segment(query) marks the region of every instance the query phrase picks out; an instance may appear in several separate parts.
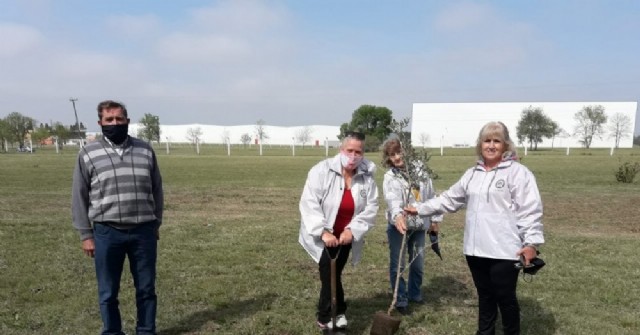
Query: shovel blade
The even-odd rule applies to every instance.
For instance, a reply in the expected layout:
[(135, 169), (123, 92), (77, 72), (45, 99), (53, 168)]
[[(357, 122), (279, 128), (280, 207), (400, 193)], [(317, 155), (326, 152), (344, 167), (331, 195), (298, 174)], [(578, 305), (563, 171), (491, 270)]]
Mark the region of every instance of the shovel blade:
[(382, 311), (379, 311), (375, 313), (372, 326), (371, 325), (370, 335), (391, 335), (395, 334), (398, 330), (401, 322), (400, 318), (393, 317)]

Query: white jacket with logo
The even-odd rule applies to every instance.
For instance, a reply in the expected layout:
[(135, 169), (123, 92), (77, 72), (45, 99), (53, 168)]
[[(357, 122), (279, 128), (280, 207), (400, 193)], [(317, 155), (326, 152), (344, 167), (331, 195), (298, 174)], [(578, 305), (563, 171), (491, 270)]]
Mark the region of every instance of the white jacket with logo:
[[(301, 197), (299, 205), (301, 216), (301, 224), (299, 236), (299, 242), (315, 261), (319, 263), (324, 247), (321, 237), (324, 230), (333, 231), (333, 227), (342, 198), (345, 182), (342, 172), (342, 168), (339, 154), (334, 157), (324, 160), (312, 167), (309, 171)], [(375, 165), (364, 158), (356, 169), (356, 173), (352, 176), (351, 189), (355, 207), (353, 218), (346, 228), (350, 229), (353, 235), (352, 250), (352, 263), (356, 264), (360, 259), (365, 235), (374, 225), (378, 209), (378, 193), (376, 184), (373, 177), (375, 170)]]
[(466, 216), (463, 251), (465, 255), (497, 259), (518, 260), (516, 253), (526, 244), (540, 245), (544, 243), (542, 218), (543, 214), (543, 206), (535, 178), (529, 169), (514, 160), (507, 159), (502, 161), (494, 170), (487, 171), (481, 163), (466, 171), (458, 182), (439, 196), (417, 206), (419, 215), (429, 215), (447, 212), (455, 212), (466, 205)]
[[(411, 204), (415, 204), (416, 200), (413, 194), (408, 192), (409, 184), (402, 176), (393, 169), (389, 169), (384, 175), (383, 180), (383, 194), (387, 205), (386, 216), (387, 222), (394, 225), (394, 218), (398, 215), (402, 214), (405, 206)], [(419, 182), (419, 187), (420, 203), (435, 197), (435, 191), (433, 187), (431, 178), (424, 178), (427, 180)], [(417, 230), (427, 230), (431, 226), (431, 222), (442, 222), (442, 215), (436, 215), (434, 216), (424, 216), (420, 218), (421, 227), (418, 227)]]

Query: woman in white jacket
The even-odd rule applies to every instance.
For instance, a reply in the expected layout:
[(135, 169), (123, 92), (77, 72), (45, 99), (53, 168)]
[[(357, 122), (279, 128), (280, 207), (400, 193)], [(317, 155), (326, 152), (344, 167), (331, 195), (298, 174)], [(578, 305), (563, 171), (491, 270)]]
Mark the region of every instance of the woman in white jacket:
[[(442, 222), (442, 214), (433, 217), (425, 216), (407, 221), (403, 212), (404, 206), (434, 198), (435, 193), (430, 176), (426, 175), (415, 181), (418, 187), (414, 187), (410, 190), (408, 175), (405, 165), (415, 165), (424, 164), (420, 162), (411, 162), (407, 163), (401, 143), (398, 138), (392, 138), (384, 141), (382, 165), (390, 169), (384, 174), (383, 183), (383, 192), (386, 204), (387, 233), (389, 249), (389, 277), (392, 291), (395, 289), (399, 257), (403, 254), (395, 308), (402, 314), (407, 314), (409, 301), (422, 305), (423, 301), (421, 290), (424, 271), (425, 236), (428, 230), (437, 231), (437, 223)], [(402, 275), (407, 261), (410, 262), (407, 282)], [(401, 251), (402, 241), (405, 234), (407, 235), (405, 249)], [(420, 166), (411, 166), (410, 168), (420, 169)]]
[(337, 304), (336, 326), (343, 329), (348, 325), (345, 314), (347, 306), (345, 302), (341, 278), (342, 271), (346, 263), (351, 249), (353, 249), (352, 263), (356, 264), (360, 259), (364, 236), (374, 224), (378, 208), (378, 192), (373, 176), (375, 164), (363, 158), (364, 148), (364, 134), (355, 132), (347, 132), (342, 142), (339, 154), (315, 165), (309, 172), (300, 200), (301, 224), (299, 236), (299, 242), (319, 266), (321, 289), (317, 312), (317, 325), (322, 329), (331, 328), (331, 279), (330, 264), (331, 258), (336, 258)]
[(477, 142), (476, 150), (479, 160), (475, 166), (467, 170), (458, 182), (438, 197), (429, 201), (404, 208), (408, 214), (429, 215), (447, 212), (452, 213), (466, 206), (466, 214), (463, 250), (477, 290), (479, 303), (478, 335), (494, 334), (498, 308), (501, 314), (504, 334), (520, 334), (520, 311), (516, 293), (517, 279), (519, 271), (513, 264), (523, 255), (526, 264), (536, 257), (537, 248), (544, 243), (542, 218), (543, 212), (542, 203), (534, 175), (524, 166), (516, 161), (515, 147), (504, 124), (500, 122), (490, 122), (481, 129)]

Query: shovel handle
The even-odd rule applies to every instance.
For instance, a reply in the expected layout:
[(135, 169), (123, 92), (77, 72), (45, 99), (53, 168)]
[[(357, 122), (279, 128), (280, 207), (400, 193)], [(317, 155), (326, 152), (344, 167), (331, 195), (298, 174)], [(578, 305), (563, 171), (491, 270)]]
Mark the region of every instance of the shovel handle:
[(336, 266), (336, 259), (332, 258), (330, 262), (331, 282), (331, 308), (332, 322), (333, 328), (331, 329), (336, 329), (336, 324), (337, 302), (337, 297)]

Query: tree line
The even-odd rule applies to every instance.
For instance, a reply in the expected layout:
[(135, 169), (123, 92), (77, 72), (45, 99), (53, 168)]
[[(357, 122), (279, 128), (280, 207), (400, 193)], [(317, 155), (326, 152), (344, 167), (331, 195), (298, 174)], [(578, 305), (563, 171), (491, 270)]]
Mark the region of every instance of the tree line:
[(601, 105), (589, 105), (584, 107), (574, 114), (575, 125), (572, 134), (564, 129), (560, 128), (556, 122), (546, 115), (541, 107), (528, 107), (523, 110), (516, 129), (518, 141), (521, 143), (528, 143), (531, 150), (537, 150), (537, 145), (543, 141), (543, 138), (548, 138), (552, 140), (552, 149), (555, 137), (565, 137), (576, 136), (583, 147), (589, 149), (594, 138), (598, 138), (602, 139), (605, 134), (610, 138), (614, 140), (614, 146), (618, 148), (621, 140), (632, 136), (632, 131), (631, 118), (627, 115), (620, 112), (613, 114), (609, 119), (605, 113), (605, 108)]
[[(594, 138), (601, 138), (606, 134), (613, 139), (616, 149), (622, 139), (631, 136), (632, 128), (630, 117), (622, 113), (616, 113), (608, 118), (602, 105), (589, 105), (574, 114), (575, 125), (571, 132), (562, 128), (545, 113), (541, 107), (529, 106), (522, 111), (516, 130), (517, 138), (520, 144), (528, 144), (530, 150), (537, 150), (537, 146), (546, 138), (551, 139), (552, 148), (556, 137), (565, 137), (576, 136), (585, 148), (589, 149)], [(14, 112), (0, 119), (0, 142), (3, 151), (8, 151), (8, 146), (16, 144), (20, 147), (25, 147), (26, 134), (30, 134), (32, 141), (37, 145), (49, 137), (55, 137), (60, 144), (74, 138), (85, 139), (86, 129), (83, 124), (65, 125), (60, 122), (39, 124), (33, 118)], [(393, 118), (393, 112), (387, 107), (371, 105), (362, 105), (353, 112), (350, 122), (341, 124), (338, 138), (342, 139), (347, 131), (354, 130), (366, 134), (365, 151), (377, 151), (382, 142), (390, 135)], [(160, 118), (147, 112), (139, 121), (138, 137), (147, 141), (160, 141)], [(295, 134), (295, 140), (303, 145), (311, 139), (312, 127), (304, 127)], [(258, 120), (255, 126), (255, 136), (261, 142), (269, 138), (263, 120)], [(201, 139), (202, 132), (199, 128), (195, 129), (190, 128), (186, 135), (188, 142), (195, 143)], [(245, 146), (251, 142), (250, 134), (243, 134), (240, 140)], [(634, 138), (634, 145), (640, 145), (640, 135)], [(226, 138), (222, 140), (225, 144), (230, 139)]]
[(74, 125), (65, 125), (60, 122), (53, 122), (52, 124), (44, 123), (38, 123), (35, 119), (17, 112), (13, 112), (3, 118), (0, 118), (0, 148), (6, 152), (11, 148), (15, 146), (22, 148), (26, 147), (27, 134), (29, 134), (34, 145), (39, 145), (45, 140), (51, 137), (58, 140), (60, 145), (71, 139), (84, 139), (86, 136), (86, 129), (82, 122), (78, 126)]

